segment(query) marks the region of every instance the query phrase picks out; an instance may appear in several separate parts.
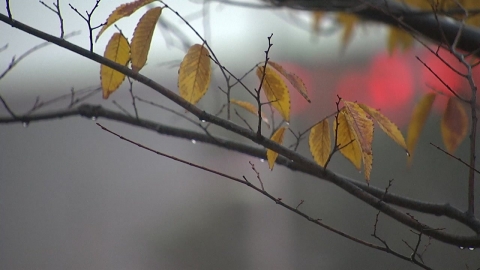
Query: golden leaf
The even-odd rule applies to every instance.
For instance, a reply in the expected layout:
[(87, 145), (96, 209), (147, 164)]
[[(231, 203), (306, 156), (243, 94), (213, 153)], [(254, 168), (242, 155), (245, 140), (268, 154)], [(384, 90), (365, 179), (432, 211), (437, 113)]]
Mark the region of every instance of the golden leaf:
[[(281, 127), (271, 136), (270, 140), (271, 140), (279, 144), (282, 144), (283, 140), (284, 132), (286, 128), (285, 127)], [(267, 159), (269, 166), (270, 170), (273, 170), (274, 165), (276, 160), (278, 156), (278, 153), (273, 151), (274, 150), (267, 149)]]
[(424, 96), (420, 100), (415, 107), (409, 124), (407, 135), (407, 145), (408, 151), (410, 155), (408, 159), (410, 164), (412, 159), (415, 147), (418, 141), (421, 132), (428, 116), (431, 110), (433, 103), (435, 99), (436, 95), (435, 93), (429, 93)]
[(309, 147), (313, 157), (316, 162), (323, 167), (324, 167), (326, 163), (331, 152), (331, 142), (329, 124), (328, 119), (324, 119), (324, 120), (317, 124), (310, 130), (309, 141)]
[(399, 145), (408, 153), (408, 151), (406, 143), (402, 133), (400, 131), (398, 127), (379, 111), (368, 106), (364, 104), (357, 104), (373, 118), (384, 132)]
[(195, 104), (204, 96), (208, 89), (211, 77), (211, 64), (209, 56), (209, 52), (203, 45), (195, 44), (190, 47), (180, 65), (179, 71), (178, 84), (180, 96), (189, 102)]
[(355, 26), (359, 22), (359, 18), (357, 16), (347, 13), (340, 12), (337, 16), (337, 19), (338, 23), (344, 27), (341, 41), (342, 45), (342, 49), (343, 51), (347, 47), (351, 40)]
[[(258, 116), (258, 108), (254, 105), (248, 102), (232, 99), (229, 101), (233, 104), (235, 104), (243, 108), (253, 114), (257, 116)], [(269, 129), (270, 127), (269, 121), (266, 115), (265, 115), (263, 111), (261, 111), (261, 114), (262, 122), (263, 120)]]
[(361, 148), (362, 158), (364, 166), (364, 171), (367, 182), (369, 181), (372, 167), (372, 148), (373, 136), (374, 130), (373, 121), (370, 117), (358, 104), (354, 102), (344, 101), (346, 118), (350, 128), (355, 137), (356, 140)]
[(448, 152), (452, 154), (457, 148), (467, 135), (468, 129), (468, 117), (464, 107), (462, 105), (455, 97), (450, 97), (448, 101), (447, 106), (443, 115), (441, 123), (441, 131), (444, 144)]
[[(257, 68), (256, 72), (257, 76), (260, 80), (264, 79), (262, 86), (267, 99), (272, 105), (280, 114), (284, 119), (285, 121), (290, 122), (290, 97), (288, 88), (283, 80), (278, 73), (277, 73), (271, 68), (267, 66), (265, 70), (263, 66)], [(265, 72), (265, 78), (263, 76)]]
[(138, 23), (136, 27), (133, 35), (131, 47), (132, 59), (132, 69), (135, 73), (142, 69), (146, 62), (156, 24), (162, 12), (162, 8), (157, 7), (147, 11), (141, 18)]
[[(346, 118), (345, 110), (341, 110), (335, 122), (335, 125), (333, 126), (334, 134), (337, 133), (337, 144), (340, 149), (340, 153), (344, 156), (359, 170), (361, 169), (362, 155), (362, 151), (359, 144), (354, 135), (353, 132), (349, 126), (349, 123)], [(338, 124), (338, 130), (337, 127), (337, 122)]]
[(314, 11), (313, 14), (312, 27), (315, 33), (318, 33), (320, 30), (320, 23), (322, 19), (326, 13), (327, 12), (319, 11)]
[[(123, 35), (119, 33), (115, 33), (111, 38), (108, 43), (105, 50), (104, 57), (108, 59), (118, 63), (122, 65), (127, 65), (130, 59), (130, 46), (127, 39)], [(124, 74), (109, 67), (101, 64), (100, 72), (100, 76), (103, 94), (103, 98), (106, 99), (108, 98), (110, 94), (117, 90), (125, 78)]]
[(146, 5), (155, 1), (156, 0), (138, 0), (133, 2), (120, 5), (111, 13), (107, 19), (107, 20), (99, 32), (96, 37), (96, 42), (100, 36), (108, 27), (112, 25), (117, 21), (125, 17), (129, 16), (142, 7)]
[(364, 168), (364, 175), (367, 182), (368, 184), (370, 180), (370, 177), (373, 165), (373, 154), (367, 154), (363, 153), (362, 158), (363, 158)]
[[(480, 1), (476, 0), (464, 0), (463, 7), (464, 8), (467, 10), (476, 10), (480, 9)], [(467, 24), (472, 25), (476, 27), (480, 27), (480, 16), (477, 14), (479, 13), (475, 14), (470, 13), (470, 16), (466, 19)]]
[(395, 27), (390, 27), (389, 29), (389, 33), (387, 41), (387, 48), (390, 55), (393, 55), (395, 48), (398, 47), (403, 51), (407, 51), (408, 49), (412, 48), (414, 41), (414, 39), (412, 35), (406, 31), (402, 29)]
[(275, 62), (269, 60), (268, 64), (270, 65), (289, 81), (290, 84), (310, 103), (311, 103), (311, 101), (308, 97), (307, 89), (303, 81), (295, 74), (287, 71), (279, 64)]

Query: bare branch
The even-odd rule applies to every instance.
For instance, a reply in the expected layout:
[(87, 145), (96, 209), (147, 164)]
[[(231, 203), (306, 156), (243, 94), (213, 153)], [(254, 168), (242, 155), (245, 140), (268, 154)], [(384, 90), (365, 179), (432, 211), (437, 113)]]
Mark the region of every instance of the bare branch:
[(44, 2), (40, 0), (39, 2), (44, 6), (51, 11), (56, 14), (59, 19), (60, 25), (60, 38), (64, 38), (64, 23), (63, 18), (61, 13), (60, 4), (60, 0), (56, 0), (56, 3), (53, 3), (54, 8), (51, 7)]
[(172, 156), (151, 148), (122, 136), (114, 132), (100, 124), (95, 123), (105, 131), (121, 139), (138, 147), (159, 155), (190, 166), (222, 177), (245, 185), (251, 188), (288, 210), (295, 213), (316, 224), (336, 234), (355, 242), (368, 247), (391, 254), (399, 258), (413, 263), (425, 269), (432, 269), (427, 266), (417, 261), (416, 260), (400, 254), (392, 250), (365, 241), (355, 237), (325, 224), (320, 219), (316, 219), (297, 209), (303, 203), (303, 199), (295, 208), (283, 202), (281, 198), (276, 198), (265, 190), (260, 177), (253, 164), (250, 162), (252, 169), (257, 173), (257, 178), (261, 184), (261, 189), (255, 186), (243, 175), (243, 180), (218, 171)]
[[(261, 159), (266, 159), (265, 149), (253, 147), (248, 145), (231, 141), (201, 133), (170, 126), (144, 119), (137, 119), (133, 117), (112, 111), (96, 105), (83, 104), (77, 107), (43, 113), (38, 113), (34, 115), (29, 115), (19, 116), (15, 119), (10, 117), (0, 117), (0, 124), (17, 123), (27, 123), (76, 116), (82, 116), (88, 119), (96, 119), (103, 118), (150, 130), (162, 135), (166, 135), (188, 140), (193, 140), (213, 145), (227, 150), (231, 150)], [(397, 195), (391, 193), (385, 194), (384, 190), (366, 184), (346, 177), (342, 177), (343, 181), (347, 181), (356, 186), (387, 203), (420, 212), (437, 216), (445, 216), (464, 224), (476, 232), (480, 232), (480, 221), (468, 215), (456, 208), (448, 204), (437, 204), (419, 201)], [(303, 172), (309, 175), (316, 176), (312, 172), (304, 167), (300, 164), (293, 162), (283, 156), (279, 156), (276, 160), (276, 164), (287, 167), (293, 171)]]

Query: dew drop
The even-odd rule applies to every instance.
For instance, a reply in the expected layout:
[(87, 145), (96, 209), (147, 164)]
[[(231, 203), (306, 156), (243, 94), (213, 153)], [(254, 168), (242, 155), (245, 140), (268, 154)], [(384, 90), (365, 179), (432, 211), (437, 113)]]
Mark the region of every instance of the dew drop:
[(192, 144), (196, 144), (196, 140), (193, 139), (191, 140)]
[(260, 159), (260, 163), (261, 161), (262, 163), (266, 161), (264, 159)]
[(411, 155), (407, 150), (406, 153), (407, 157), (410, 157)]
[(90, 120), (96, 121), (98, 119), (94, 116), (90, 118), (92, 119)]
[(22, 126), (25, 128), (28, 127), (29, 123), (27, 122), (22, 122)]
[(201, 120), (202, 123), (205, 123), (207, 121), (205, 120)]
[(462, 250), (465, 248), (461, 246), (459, 248)]
[(287, 127), (289, 125), (291, 124), (288, 122), (286, 122)]
[(471, 251), (472, 251), (476, 248), (471, 247), (467, 248)]

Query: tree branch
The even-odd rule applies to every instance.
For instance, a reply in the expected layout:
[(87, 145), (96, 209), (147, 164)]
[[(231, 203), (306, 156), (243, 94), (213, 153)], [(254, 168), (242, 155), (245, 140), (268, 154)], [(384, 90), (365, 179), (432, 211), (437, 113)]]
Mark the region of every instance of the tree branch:
[(469, 52), (474, 52), (476, 56), (480, 56), (480, 29), (469, 26), (464, 26), (460, 23), (441, 16), (436, 16), (433, 12), (427, 13), (394, 0), (274, 0), (270, 0), (275, 6), (282, 6), (294, 9), (309, 10), (340, 11), (348, 12), (359, 16), (365, 19), (379, 22), (390, 25), (399, 27), (408, 31), (420, 34), (439, 44), (453, 44), (461, 28), (461, 34), (458, 38), (457, 48)]
[(0, 14), (0, 20), (9, 25), (22, 31), (55, 44), (59, 46), (83, 56), (100, 64), (105, 65), (114, 69), (149, 87), (164, 96), (191, 113), (200, 119), (218, 126), (244, 137), (256, 143), (272, 150), (282, 155), (306, 170), (306, 172), (330, 182), (336, 185), (352, 195), (401, 223), (430, 237), (451, 245), (475, 248), (480, 247), (480, 235), (468, 236), (461, 236), (448, 233), (436, 229), (423, 224), (394, 208), (390, 206), (380, 199), (366, 192), (362, 189), (329, 170), (322, 168), (312, 161), (295, 152), (251, 131), (235, 124), (231, 122), (208, 113), (198, 108), (170, 90), (148, 78), (126, 67), (80, 47), (69, 42), (33, 28), (18, 21), (10, 19), (7, 15)]
[[(209, 144), (228, 150), (244, 154), (261, 159), (266, 159), (266, 152), (264, 148), (260, 148), (224, 139), (199, 132), (179, 128), (166, 125), (146, 119), (138, 118), (109, 110), (97, 105), (83, 104), (77, 107), (29, 115), (13, 117), (0, 117), (0, 124), (27, 123), (57, 119), (75, 116), (80, 116), (90, 119), (98, 119), (103, 118), (138, 127), (153, 131), (161, 135), (166, 135), (191, 141), (192, 140)], [(444, 216), (457, 221), (467, 226), (477, 233), (480, 233), (480, 220), (468, 215), (456, 208), (448, 204), (438, 204), (416, 200), (391, 193), (385, 194), (385, 190), (343, 176), (338, 176), (356, 186), (387, 203), (422, 213), (438, 216)], [(287, 167), (293, 171), (301, 172), (315, 177), (316, 175), (311, 173), (297, 163), (292, 162), (283, 156), (279, 156), (276, 161), (276, 164)]]

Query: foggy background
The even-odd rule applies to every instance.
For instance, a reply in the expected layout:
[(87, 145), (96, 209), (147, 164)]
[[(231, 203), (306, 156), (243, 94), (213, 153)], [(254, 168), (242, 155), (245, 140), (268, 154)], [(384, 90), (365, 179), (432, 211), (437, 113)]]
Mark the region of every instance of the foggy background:
[[(384, 253), (361, 246), (327, 231), (284, 209), (245, 186), (150, 153), (104, 132), (90, 119), (75, 117), (32, 123), (25, 127), (20, 124), (0, 125), (0, 269), (417, 269), (411, 264)], [(300, 132), (335, 110), (336, 93), (345, 73), (365, 70), (374, 56), (385, 51), (385, 28), (374, 26), (360, 28), (346, 52), (342, 55), (338, 28), (332, 24), (323, 25), (325, 31), (316, 36), (311, 32), (309, 14), (235, 7), (211, 3), (207, 22), (202, 19), (202, 5), (187, 1), (167, 2), (186, 17), (201, 34), (205, 34), (221, 62), (239, 77), (264, 58), (268, 35), (273, 34), (271, 59), (284, 64), (303, 78), (309, 87), (312, 105), (293, 92), (291, 128)], [(379, 244), (371, 237), (376, 211), (334, 186), (318, 179), (292, 172), (277, 165), (271, 173), (266, 162), (211, 146), (159, 135), (152, 132), (97, 118), (99, 123), (126, 137), (170, 155), (238, 177), (246, 176), (253, 184), (259, 184), (248, 162), (253, 162), (260, 173), (267, 191), (293, 206), (305, 200), (300, 209), (330, 225), (356, 237)], [(387, 187), (389, 179), (394, 179), (390, 192), (432, 202), (446, 202), (466, 210), (467, 168), (430, 146), (429, 141), (441, 146), (439, 114), (435, 112), (429, 119), (416, 150), (413, 167), (407, 169), (405, 152), (377, 129), (374, 141), (374, 162), (371, 184), (381, 188)], [(17, 114), (29, 111), (38, 96), (43, 102), (67, 93), (71, 90), (99, 86), (99, 65), (61, 48), (51, 45), (29, 56), (0, 81), (0, 93)], [(185, 52), (166, 44), (161, 28), (157, 27), (147, 65), (141, 72), (172, 90), (176, 90), (177, 69)], [(480, 251), (467, 251), (433, 241), (424, 255), (426, 264), (436, 269), (474, 269), (480, 267)], [(56, 36), (60, 33), (56, 15), (34, 0), (12, 0), (11, 9), (15, 19)], [(8, 43), (8, 49), (0, 53), (0, 71), (7, 67), (14, 55), (19, 55), (42, 41), (3, 24), (0, 28), (0, 47)], [(81, 12), (92, 9), (95, 1), (61, 1), (66, 33), (81, 30), (81, 34), (68, 40), (78, 45), (88, 48), (88, 35), (85, 22), (69, 8), (68, 2)], [(391, 247), (404, 254), (411, 253), (402, 239), (414, 246), (417, 237), (407, 229), (381, 214), (377, 232)], [(138, 104), (140, 116), (174, 126), (198, 130), (194, 125), (171, 113), (145, 104)], [(217, 87), (225, 85), (218, 69), (214, 69), (215, 77), (207, 94), (198, 106), (214, 114), (225, 100)], [(112, 100), (133, 113), (126, 82), (106, 101), (98, 93), (86, 102), (117, 110)], [(414, 101), (420, 96), (422, 84), (416, 82), (412, 98), (401, 108), (389, 110), (388, 105), (381, 108), (405, 130)], [(329, 166), (333, 171), (362, 180), (363, 176), (338, 153)], [(469, 230), (446, 219), (427, 217), (412, 213), (421, 220), (459, 234), (471, 234)], [(136, 95), (184, 113), (182, 109), (135, 82), (133, 91)], [(93, 16), (93, 25), (101, 24), (114, 8), (125, 1), (103, 1)], [(117, 23), (127, 37), (131, 37), (136, 23), (146, 8)], [(201, 42), (171, 12), (164, 10), (161, 17), (178, 26), (194, 44)], [(95, 45), (95, 52), (102, 54), (109, 38), (116, 30), (111, 26)], [(250, 143), (218, 128), (212, 128), (217, 135)], [(44, 108), (39, 112), (67, 107), (67, 100)], [(468, 147), (465, 141), (456, 153), (466, 160)], [(235, 88), (235, 98), (249, 100), (241, 88)], [(356, 100), (364, 92), (349, 86), (348, 90)], [(305, 139), (299, 151), (309, 158), (308, 144)], [(253, 75), (244, 82), (254, 88), (257, 82)], [(287, 132), (284, 146), (292, 143), (295, 139)], [(8, 115), (3, 106), (0, 110), (2, 116)], [(245, 115), (253, 124), (255, 118)]]

